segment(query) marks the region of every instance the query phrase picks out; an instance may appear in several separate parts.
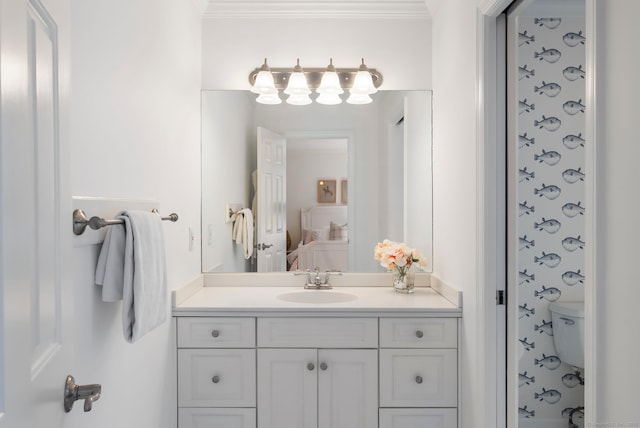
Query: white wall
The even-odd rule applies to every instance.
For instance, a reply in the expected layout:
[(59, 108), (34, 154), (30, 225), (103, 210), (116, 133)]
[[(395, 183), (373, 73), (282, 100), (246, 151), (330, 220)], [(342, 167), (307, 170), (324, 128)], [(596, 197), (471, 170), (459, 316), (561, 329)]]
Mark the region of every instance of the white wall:
[(587, 213), (589, 240), (593, 245), (587, 247), (587, 318), (591, 313), (587, 333), (587, 349), (592, 351), (587, 355), (587, 374), (594, 373), (593, 381), (586, 384), (587, 409), (586, 421), (593, 424), (636, 425), (640, 424), (640, 408), (638, 404), (638, 387), (640, 380), (637, 358), (640, 353), (640, 343), (637, 339), (637, 308), (640, 297), (637, 269), (640, 237), (637, 215), (640, 210), (637, 186), (637, 163), (640, 156), (640, 147), (637, 143), (637, 118), (640, 112), (638, 105), (640, 90), (635, 71), (640, 67), (640, 51), (636, 44), (629, 44), (637, 32), (637, 18), (640, 14), (640, 3), (635, 0), (589, 0), (587, 4), (587, 29), (595, 41), (596, 57), (592, 57), (591, 43), (587, 45), (588, 60), (595, 60), (596, 68), (586, 82), (593, 85), (595, 105), (588, 113), (592, 120), (587, 119), (589, 133), (586, 145), (588, 158), (587, 192), (593, 199), (588, 206), (594, 207), (593, 212)]
[(203, 69), (202, 79), (204, 89), (249, 89), (248, 74), (261, 65), (266, 57), (271, 67), (293, 67), (298, 57), (303, 67), (326, 67), (331, 57), (337, 69), (358, 67), (363, 56), (367, 65), (380, 71), (384, 78), (384, 90), (431, 89), (431, 20), (424, 18), (408, 19), (300, 18), (225, 18), (221, 19), (207, 18), (203, 20)]
[(433, 20), (433, 168), (434, 192), (433, 202), (434, 212), (434, 275), (464, 292), (464, 299), (461, 338), (461, 376), (464, 386), (461, 391), (462, 427), (476, 427), (480, 422), (482, 396), (480, 380), (483, 369), (479, 364), (478, 341), (482, 336), (481, 324), (477, 322), (477, 293), (478, 269), (476, 255), (477, 220), (476, 215), (477, 192), (476, 187), (476, 73), (476, 0), (441, 1)]
[[(177, 212), (181, 218), (178, 223), (168, 223), (164, 226), (169, 286), (176, 289), (200, 273), (200, 246), (196, 244), (192, 252), (188, 250), (187, 227), (199, 230), (200, 204), (200, 16), (190, 2), (159, 2), (148, 0), (103, 2), (92, 0), (73, 0), (72, 5), (72, 115), (71, 132), (72, 191), (73, 195), (158, 200), (161, 213)], [(101, 303), (98, 287), (94, 285), (94, 271), (99, 247), (74, 248), (75, 311), (77, 320), (75, 337), (77, 369), (74, 374), (79, 381), (103, 383), (102, 396), (90, 413), (77, 412), (74, 416), (78, 426), (104, 427), (171, 428), (176, 426), (176, 368), (173, 323), (169, 321), (134, 344), (125, 343), (122, 333), (120, 303)]]

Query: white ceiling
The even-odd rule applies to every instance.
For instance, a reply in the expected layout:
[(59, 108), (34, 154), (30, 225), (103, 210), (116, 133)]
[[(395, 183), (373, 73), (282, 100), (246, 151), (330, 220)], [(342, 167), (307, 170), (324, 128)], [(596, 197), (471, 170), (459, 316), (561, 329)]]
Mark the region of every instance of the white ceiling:
[(375, 18), (425, 18), (430, 16), (427, 1), (433, 4), (434, 0), (204, 0), (206, 4), (204, 15), (210, 17), (310, 17), (345, 17), (360, 18), (364, 17)]

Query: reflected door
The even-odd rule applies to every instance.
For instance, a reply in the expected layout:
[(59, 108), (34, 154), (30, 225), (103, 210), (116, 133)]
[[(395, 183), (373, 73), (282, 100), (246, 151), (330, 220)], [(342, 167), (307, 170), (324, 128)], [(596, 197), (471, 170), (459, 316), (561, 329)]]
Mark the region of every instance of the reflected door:
[(271, 272), (286, 271), (286, 138), (266, 128), (258, 127), (257, 132), (257, 207), (255, 215), (257, 219), (257, 272)]

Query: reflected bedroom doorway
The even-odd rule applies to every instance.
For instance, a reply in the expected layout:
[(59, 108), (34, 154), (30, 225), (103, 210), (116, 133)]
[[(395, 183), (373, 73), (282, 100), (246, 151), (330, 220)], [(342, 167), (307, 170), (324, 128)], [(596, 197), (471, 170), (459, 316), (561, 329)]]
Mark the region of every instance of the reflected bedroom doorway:
[(286, 210), (287, 226), (287, 270), (302, 270), (318, 268), (322, 271), (327, 270), (348, 270), (348, 142), (348, 138), (321, 138), (307, 136), (287, 138), (287, 206)]

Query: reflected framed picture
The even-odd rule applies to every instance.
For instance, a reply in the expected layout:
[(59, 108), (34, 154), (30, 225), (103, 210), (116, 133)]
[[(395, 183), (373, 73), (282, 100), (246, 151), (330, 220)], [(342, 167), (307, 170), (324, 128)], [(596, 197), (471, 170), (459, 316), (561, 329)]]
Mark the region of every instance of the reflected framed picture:
[(317, 203), (336, 203), (336, 187), (337, 181), (333, 179), (321, 179), (317, 181)]
[(341, 204), (348, 204), (348, 192), (347, 194), (348, 186), (348, 181), (347, 179), (343, 179), (342, 181), (341, 179), (341, 189), (340, 187), (341, 195)]

